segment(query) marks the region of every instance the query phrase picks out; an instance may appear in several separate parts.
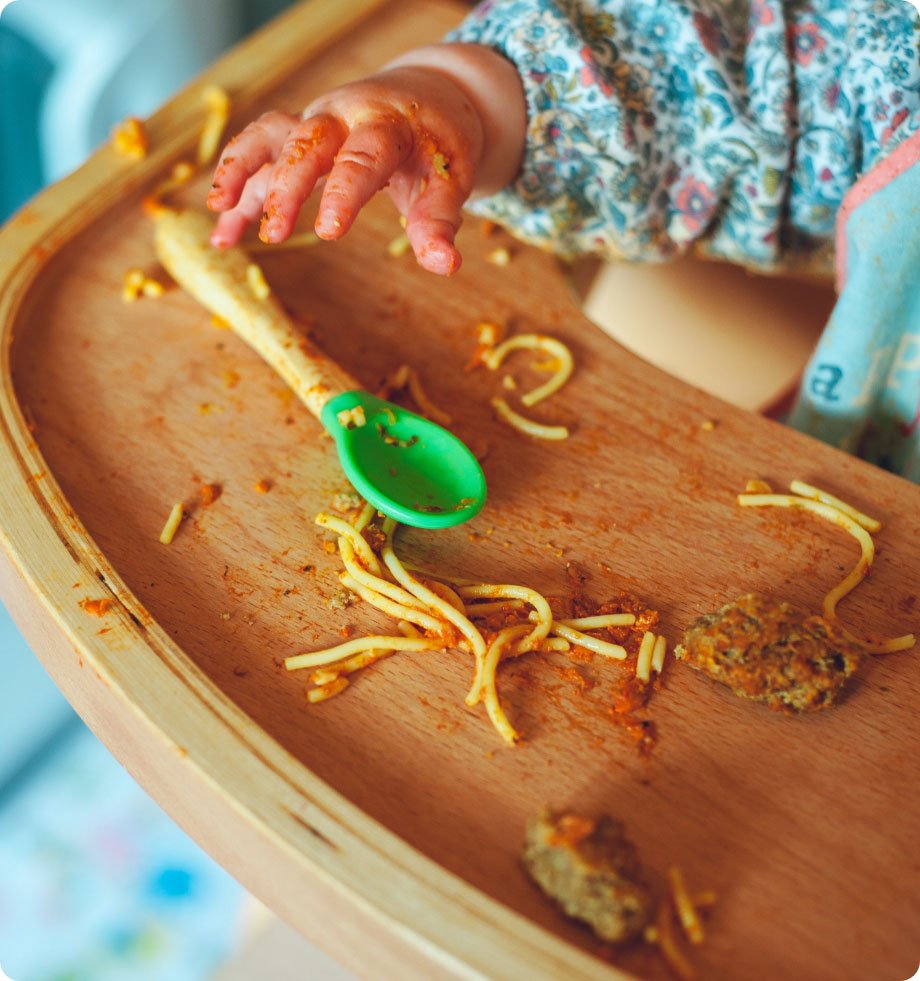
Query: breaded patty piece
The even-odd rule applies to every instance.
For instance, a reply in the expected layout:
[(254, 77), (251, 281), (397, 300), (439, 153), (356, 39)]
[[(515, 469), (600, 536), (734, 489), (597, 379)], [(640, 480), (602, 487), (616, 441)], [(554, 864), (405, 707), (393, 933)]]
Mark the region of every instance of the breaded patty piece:
[(652, 917), (653, 902), (651, 893), (641, 881), (636, 848), (625, 838), (623, 825), (615, 819), (605, 816), (595, 820), (547, 810), (528, 824), (521, 858), (526, 870), (539, 887), (569, 916), (587, 923), (601, 940), (616, 943), (626, 942), (639, 936)]
[(748, 594), (721, 608), (718, 612), (700, 617), (685, 632), (682, 644), (675, 647), (675, 656), (729, 687), (736, 695), (765, 703), (774, 709), (799, 712), (825, 709), (835, 704), (848, 678), (859, 668), (865, 655), (862, 646), (845, 635), (839, 626), (819, 615), (805, 614), (784, 603), (753, 594)]

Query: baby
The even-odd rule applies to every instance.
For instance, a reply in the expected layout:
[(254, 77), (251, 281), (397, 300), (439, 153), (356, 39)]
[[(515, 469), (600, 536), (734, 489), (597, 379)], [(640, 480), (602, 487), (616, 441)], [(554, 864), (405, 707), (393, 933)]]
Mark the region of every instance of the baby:
[(791, 423), (920, 481), (920, 335), (907, 330), (920, 297), (911, 287), (920, 263), (916, 208), (920, 201), (920, 18), (907, 0), (485, 0), (444, 43), (408, 52), (370, 78), (346, 85), (312, 102), (299, 117), (271, 111), (249, 125), (224, 150), (207, 203), (220, 213), (211, 241), (220, 248), (236, 243), (249, 223), (259, 220), (262, 239), (278, 243), (290, 235), (303, 202), (323, 182), (315, 232), (330, 241), (345, 234), (363, 205), (384, 187), (406, 219), (406, 233), (419, 263), (431, 272), (450, 276), (461, 266), (455, 238), (464, 208), (497, 221), (522, 239), (567, 256), (588, 253), (626, 260), (659, 261), (691, 251), (766, 271), (812, 268), (836, 246), (839, 301), (805, 376)]

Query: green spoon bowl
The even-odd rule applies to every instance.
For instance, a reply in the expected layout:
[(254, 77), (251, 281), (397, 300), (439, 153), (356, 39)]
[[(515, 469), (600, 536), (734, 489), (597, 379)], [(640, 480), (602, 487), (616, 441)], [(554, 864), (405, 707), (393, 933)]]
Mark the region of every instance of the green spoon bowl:
[(334, 397), (324, 405), (319, 419), (335, 441), (343, 470), (356, 491), (381, 512), (407, 525), (432, 529), (450, 527), (469, 520), (481, 510), (486, 500), (486, 481), (479, 463), (466, 445), (446, 429), (406, 409), (361, 390), (352, 390)]

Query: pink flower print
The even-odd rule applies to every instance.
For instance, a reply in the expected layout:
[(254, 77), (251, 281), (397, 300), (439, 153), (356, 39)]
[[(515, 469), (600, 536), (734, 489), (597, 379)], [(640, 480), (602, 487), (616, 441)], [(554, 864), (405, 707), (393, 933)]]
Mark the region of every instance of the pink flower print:
[(813, 22), (791, 25), (788, 31), (789, 43), (797, 63), (804, 66), (810, 65), (815, 54), (823, 52), (826, 47), (826, 39), (821, 35), (819, 25)]
[(767, 0), (754, 0), (751, 13), (751, 19), (753, 23), (765, 26), (773, 23), (775, 19), (774, 11), (769, 5)]
[(823, 99), (825, 106), (830, 112), (837, 108), (840, 98), (841, 92), (841, 84), (837, 81), (832, 81), (823, 92)]
[(613, 92), (613, 87), (604, 76), (598, 64), (593, 51), (590, 46), (584, 45), (579, 52), (582, 60), (585, 64), (580, 73), (580, 80), (585, 87), (598, 86), (606, 97), (610, 97)]
[(894, 133), (909, 115), (908, 109), (902, 108), (893, 117), (890, 124), (883, 131), (881, 135), (880, 142), (883, 144), (887, 143)]
[(676, 197), (676, 205), (687, 228), (692, 233), (697, 233), (711, 217), (714, 195), (710, 188), (692, 176), (686, 179), (682, 186), (678, 189)]
[(830, 168), (824, 167), (820, 174), (820, 180), (823, 182), (828, 182), (833, 179), (834, 175)]

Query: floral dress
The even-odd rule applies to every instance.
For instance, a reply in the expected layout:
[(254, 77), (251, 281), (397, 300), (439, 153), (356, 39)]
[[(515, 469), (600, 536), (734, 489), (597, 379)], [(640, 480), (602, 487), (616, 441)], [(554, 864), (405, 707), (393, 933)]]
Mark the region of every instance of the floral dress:
[(769, 270), (831, 238), (839, 204), (860, 173), (920, 125), (919, 17), (905, 0), (485, 0), (449, 38), (492, 46), (516, 65), (523, 83), (529, 112), (524, 167), (513, 185), (472, 208), (514, 230), (520, 237), (563, 254), (594, 252), (632, 260), (662, 260), (698, 245), (714, 256)]
[(448, 39), (490, 45), (517, 66), (527, 102), (528, 118), (523, 166), (514, 183), (470, 209), (505, 226), (520, 238), (564, 255), (594, 253), (617, 259), (658, 262), (691, 250), (766, 271), (806, 265), (836, 253), (840, 300), (808, 369), (790, 422), (805, 431), (920, 482), (920, 333), (911, 333), (920, 300), (920, 65), (920, 18), (912, 0), (484, 0)]

